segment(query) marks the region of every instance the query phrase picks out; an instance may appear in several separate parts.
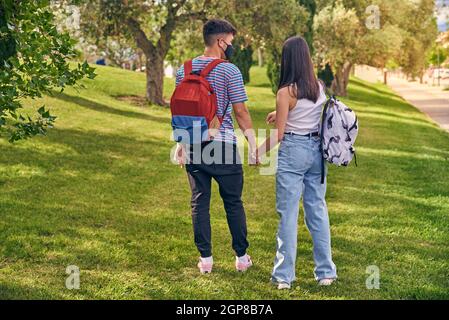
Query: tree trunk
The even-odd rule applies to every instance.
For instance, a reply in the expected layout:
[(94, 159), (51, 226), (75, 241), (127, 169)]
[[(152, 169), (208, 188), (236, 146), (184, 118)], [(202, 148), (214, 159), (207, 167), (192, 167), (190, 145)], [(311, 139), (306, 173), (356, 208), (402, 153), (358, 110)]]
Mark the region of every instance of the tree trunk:
[[(146, 58), (146, 75), (147, 79), (146, 90), (146, 96), (148, 101), (153, 104), (162, 105), (166, 105), (163, 96), (164, 70), (164, 60), (169, 50), (172, 36), (177, 24), (197, 19), (206, 19), (205, 9), (210, 1), (205, 1), (203, 10), (195, 12), (189, 12), (179, 15), (177, 14), (186, 1), (167, 1), (165, 5), (167, 10), (166, 22), (161, 28), (159, 33), (160, 37), (156, 45), (147, 37), (144, 31), (141, 27), (139, 21), (129, 16), (125, 22), (133, 35), (137, 45), (144, 53)], [(128, 6), (128, 0), (122, 0), (124, 5)]]
[(138, 54), (139, 70), (142, 71), (143, 64), (143, 60), (142, 57), (143, 53), (139, 51)]
[(162, 54), (158, 54), (155, 52), (149, 55), (146, 60), (146, 80), (147, 78), (146, 87), (146, 97), (148, 101), (152, 104), (161, 105), (167, 105), (163, 97), (164, 73), (164, 57)]
[[(137, 45), (145, 55), (146, 75), (146, 98), (151, 104), (162, 105), (166, 105), (163, 96), (164, 70), (164, 59), (167, 54), (169, 46), (172, 29), (167, 29), (167, 25), (162, 28), (161, 37), (157, 44), (155, 45), (149, 40), (137, 21), (132, 18), (127, 20), (128, 26), (133, 34)], [(173, 20), (171, 21), (169, 26), (172, 27)]]
[(263, 56), (263, 52), (261, 48), (259, 46), (258, 51), (258, 65), (259, 67), (263, 67), (264, 63)]
[(347, 62), (343, 65), (339, 67), (338, 67), (336, 71), (334, 80), (332, 84), (332, 90), (336, 96), (347, 96), (347, 89), (349, 82), (349, 78), (351, 71), (352, 67), (352, 63)]
[(420, 76), (420, 84), (423, 84), (424, 82), (424, 78), (425, 70), (422, 70), (420, 73), (419, 78)]

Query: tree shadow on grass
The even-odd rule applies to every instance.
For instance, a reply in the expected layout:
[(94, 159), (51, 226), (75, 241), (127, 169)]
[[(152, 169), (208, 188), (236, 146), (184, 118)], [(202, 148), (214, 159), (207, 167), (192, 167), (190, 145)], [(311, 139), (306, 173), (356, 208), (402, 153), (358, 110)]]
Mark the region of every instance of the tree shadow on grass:
[[(326, 298), (376, 299), (383, 298), (413, 298), (413, 291), (418, 286), (432, 287), (434, 291), (423, 292), (421, 297), (428, 299), (444, 296), (447, 298), (448, 294), (443, 294), (449, 288), (449, 284), (445, 280), (445, 275), (441, 273), (441, 268), (432, 270), (432, 266), (439, 266), (445, 263), (449, 255), (449, 251), (441, 252), (443, 245), (426, 247), (419, 247), (420, 237), (409, 239), (399, 235), (383, 234), (376, 225), (371, 227), (377, 234), (366, 236), (359, 240), (342, 234), (333, 234), (332, 240), (333, 256), (338, 269), (339, 279), (335, 286), (324, 289), (319, 287), (313, 277), (312, 243), (305, 227), (302, 223), (299, 229), (299, 244), (296, 268), (298, 289), (315, 297), (319, 296)], [(382, 290), (371, 291), (366, 289), (366, 268), (371, 265), (377, 265), (381, 270)], [(273, 258), (276, 250), (270, 249), (275, 239), (263, 238), (258, 238), (256, 246), (265, 250), (271, 250)], [(260, 281), (266, 282), (271, 270), (265, 270), (265, 279), (258, 276)], [(235, 276), (230, 271), (223, 275), (231, 281)], [(410, 257), (414, 257), (416, 266), (410, 267)], [(408, 281), (404, 281), (412, 269), (413, 273)], [(292, 298), (297, 298), (299, 293), (293, 293)], [(251, 275), (252, 282), (256, 276)], [(247, 281), (249, 286), (251, 281)]]
[(132, 118), (152, 121), (161, 122), (169, 122), (169, 119), (165, 117), (160, 117), (133, 111), (127, 111), (115, 108), (96, 102), (90, 100), (79, 96), (72, 96), (65, 93), (54, 92), (52, 96), (56, 99), (75, 104), (81, 107), (100, 112), (103, 112), (115, 115)]
[(363, 110), (358, 110), (358, 115), (362, 117), (366, 115), (367, 116), (372, 118), (378, 116), (390, 117), (393, 119), (391, 120), (398, 119), (408, 121), (410, 121), (423, 124), (429, 127), (430, 126), (434, 127), (429, 121), (421, 118), (411, 116), (407, 116), (401, 115), (397, 113), (391, 112), (371, 111), (367, 111)]
[[(350, 85), (355, 85), (361, 87), (370, 91), (373, 91), (389, 99), (394, 98), (398, 99), (403, 100), (402, 97), (397, 94), (392, 92), (387, 89), (384, 90), (380, 89), (374, 85), (371, 85), (365, 82), (364, 82), (357, 78), (351, 78), (350, 83)], [(350, 91), (354, 90), (350, 87)]]
[[(44, 288), (35, 288), (28, 286), (23, 285), (16, 283), (1, 281), (0, 284), (0, 300), (46, 300), (50, 299), (55, 300), (59, 300), (63, 299), (63, 295), (57, 294), (48, 290)], [(61, 283), (64, 283), (64, 279), (61, 277)]]
[[(172, 143), (168, 141), (161, 141), (153, 139), (145, 139), (139, 140), (118, 135), (100, 133), (95, 131), (86, 131), (53, 129), (48, 136), (35, 138), (36, 147), (19, 148), (14, 145), (3, 146), (0, 158), (3, 166), (7, 167), (19, 164), (39, 169), (39, 174), (34, 176), (23, 174), (11, 177), (6, 175), (2, 180), (5, 185), (14, 184), (13, 192), (20, 198), (21, 193), (25, 195), (31, 192), (37, 192), (47, 197), (52, 198), (51, 192), (58, 194), (58, 192), (64, 193), (65, 189), (71, 189), (71, 184), (86, 184), (86, 187), (100, 184), (105, 188), (105, 192), (120, 191), (127, 195), (133, 189), (137, 190), (144, 179), (151, 181), (157, 173), (162, 178), (167, 174), (172, 174), (173, 166), (169, 161), (169, 153)], [(71, 152), (47, 152), (45, 148), (40, 150), (40, 140), (50, 145), (54, 144), (56, 149), (59, 145), (68, 146)], [(81, 187), (78, 191), (81, 197), (88, 196)], [(51, 203), (60, 200), (55, 196)], [(61, 203), (62, 207), (70, 203)], [(132, 193), (137, 197), (140, 193)], [(77, 196), (75, 194), (65, 196)], [(106, 196), (106, 199), (114, 196)], [(92, 199), (84, 199), (88, 202)]]
[(349, 90), (348, 97), (342, 97), (343, 100), (346, 100), (349, 106), (353, 103), (358, 103), (366, 105), (374, 105), (387, 106), (391, 109), (404, 112), (404, 108), (408, 108), (412, 109), (412, 107), (405, 101), (400, 98), (401, 100), (392, 99), (387, 97), (381, 96), (377, 93), (369, 91), (365, 91), (359, 88), (355, 87), (351, 87)]
[[(368, 120), (375, 119), (381, 120), (376, 122), (379, 126), (381, 124), (383, 125), (393, 123), (410, 126), (410, 131), (413, 126), (417, 126), (426, 127), (430, 130), (435, 130), (440, 131), (441, 129), (435, 124), (426, 120), (423, 114), (413, 106), (405, 101), (394, 100), (382, 97), (373, 93), (363, 92), (357, 89), (353, 88), (351, 90), (355, 95), (351, 94), (347, 102), (349, 107), (353, 107), (363, 121), (364, 117), (370, 119)], [(373, 110), (372, 105), (387, 106), (386, 111)]]
[[(61, 155), (36, 149), (33, 153), (28, 149), (8, 145), (3, 149), (0, 158), (4, 166), (11, 166), (18, 163), (41, 168), (44, 175), (31, 179), (25, 175), (7, 179), (6, 183), (13, 183), (14, 187), (3, 195), (0, 205), (3, 225), (8, 227), (1, 232), (0, 241), (3, 245), (2, 253), (12, 261), (24, 262), (32, 267), (43, 267), (47, 264), (61, 270), (74, 261), (81, 267), (93, 271), (88, 278), (95, 289), (95, 277), (101, 277), (103, 269), (116, 274), (128, 272), (161, 274), (161, 270), (171, 270), (174, 262), (164, 258), (164, 251), (170, 250), (170, 244), (154, 246), (164, 243), (164, 239), (180, 233), (190, 239), (179, 240), (192, 248), (190, 238), (191, 223), (180, 224), (180, 213), (169, 205), (164, 206), (164, 213), (152, 214), (151, 203), (157, 210), (161, 201), (155, 185), (169, 184), (174, 191), (173, 182), (166, 178), (181, 173), (170, 164), (164, 150), (168, 153), (170, 142), (147, 140), (140, 141), (127, 137), (88, 131), (66, 130), (55, 129), (45, 138), (36, 138), (35, 143), (40, 139), (45, 139), (47, 144), (68, 145), (73, 152)], [(18, 291), (17, 295), (39, 297), (38, 293)], [(59, 298), (58, 291), (51, 290), (50, 296)], [(148, 156), (148, 163), (137, 160)], [(111, 159), (111, 155), (118, 155), (119, 159)], [(151, 153), (156, 149), (160, 152), (156, 155)], [(183, 238), (178, 234), (177, 239)]]
[[(435, 125), (428, 121), (411, 117), (407, 117), (387, 115), (382, 115), (378, 113), (372, 112), (363, 112), (363, 110), (360, 114), (361, 121), (365, 120), (381, 120), (377, 123), (382, 124), (394, 125), (392, 124), (406, 126), (408, 125), (417, 127), (421, 127), (423, 129), (438, 129), (438, 126)], [(360, 123), (363, 125), (363, 122)]]
[(54, 128), (44, 137), (38, 137), (34, 139), (43, 141), (50, 146), (54, 142), (56, 150), (59, 145), (65, 145), (75, 152), (53, 153), (48, 153), (32, 147), (33, 152), (30, 152), (28, 148), (18, 148), (13, 145), (8, 145), (2, 149), (2, 157), (5, 163), (10, 165), (15, 164), (38, 165), (48, 169), (52, 167), (72, 169), (83, 168), (83, 165), (88, 165), (93, 161), (97, 160), (101, 165), (96, 167), (89, 165), (94, 170), (104, 171), (109, 167), (101, 166), (112, 161), (111, 155), (117, 155), (124, 158), (131, 157), (147, 157), (149, 162), (153, 159), (160, 159), (161, 154), (166, 150), (167, 154), (164, 160), (168, 163), (169, 159), (169, 151), (173, 143), (168, 140), (158, 140), (151, 138), (143, 138), (139, 140), (116, 134), (107, 134), (96, 131), (86, 131)]
[[(41, 167), (46, 175), (31, 179), (27, 176), (15, 177), (14, 186), (1, 205), (3, 223), (6, 227), (0, 239), (9, 238), (7, 253), (10, 258), (21, 259), (33, 267), (49, 263), (56, 268), (64, 268), (69, 261), (77, 261), (91, 272), (87, 278), (93, 291), (99, 282), (102, 288), (115, 286), (114, 294), (122, 288), (140, 288), (142, 283), (128, 284), (127, 272), (138, 274), (139, 279), (157, 287), (147, 295), (154, 298), (193, 297), (208, 295), (202, 284), (208, 281), (198, 277), (194, 264), (196, 253), (191, 236), (190, 216), (186, 215), (189, 199), (187, 190), (185, 194), (185, 207), (177, 207), (173, 195), (168, 199), (161, 195), (166, 188), (171, 193), (180, 192), (175, 179), (182, 175), (169, 167), (167, 155), (172, 142), (146, 138), (139, 140), (124, 136), (91, 131), (53, 129), (45, 139), (46, 144), (67, 145), (72, 152), (64, 154), (7, 146), (3, 148), (0, 158), (7, 165), (22, 164)], [(366, 241), (351, 240), (343, 235), (335, 236), (336, 263), (344, 269), (341, 286), (322, 292), (311, 277), (310, 246), (299, 249), (299, 259), (307, 262), (306, 281), (299, 283), (307, 290), (320, 296), (366, 296), (364, 268), (373, 261), (386, 261), (384, 252), (401, 252), (416, 256), (420, 264), (430, 263), (415, 269), (420, 272), (418, 284), (430, 284), (434, 289), (416, 294), (405, 281), (396, 292), (381, 293), (377, 296), (410, 297), (416, 296), (429, 297), (447, 288), (437, 272), (425, 271), (435, 262), (428, 262), (429, 256), (439, 263), (445, 259), (447, 252), (433, 246), (426, 248), (417, 246), (423, 239), (419, 237), (409, 239), (397, 238), (384, 234), (372, 236)], [(275, 292), (270, 292), (268, 282), (270, 266), (263, 262), (251, 272), (240, 277), (226, 268), (218, 267), (220, 283), (219, 289), (234, 286), (232, 295), (239, 297), (241, 285), (254, 289), (254, 295), (284, 298), (296, 298)], [(421, 223), (438, 228), (438, 221), (432, 221), (436, 205), (421, 204), (417, 201), (390, 197), (390, 201), (417, 206), (429, 211), (428, 215), (413, 215), (415, 229)], [(274, 255), (274, 236), (267, 234), (263, 227), (257, 234), (251, 233), (254, 238), (252, 250), (262, 256), (265, 250)], [(399, 268), (393, 269), (396, 278), (386, 274), (387, 283), (395, 285), (404, 280), (403, 268), (409, 267), (406, 258), (398, 256)], [(392, 161), (395, 157), (382, 154), (372, 154), (373, 162)], [(249, 219), (267, 221), (264, 210), (252, 214)], [(357, 272), (357, 281), (351, 279), (352, 287), (348, 288), (346, 280), (354, 276)], [(58, 298), (61, 292), (53, 289), (48, 295)], [(123, 275), (110, 284), (109, 275)], [(377, 231), (382, 231), (382, 225), (367, 225)], [(395, 229), (408, 227), (407, 222), (398, 223)], [(99, 297), (95, 292), (83, 294), (83, 297)], [(410, 177), (403, 182), (407, 187), (413, 183)], [(87, 100), (87, 104), (94, 103), (89, 108), (96, 110), (97, 104)], [(50, 260), (52, 251), (60, 254)], [(178, 292), (166, 290), (167, 284)], [(40, 296), (37, 292), (29, 291), (29, 295)], [(140, 162), (138, 158), (147, 158), (149, 162)], [(220, 236), (228, 230), (223, 226)], [(411, 162), (401, 162), (408, 167)], [(20, 296), (27, 291), (17, 291)], [(306, 241), (302, 234), (299, 241)], [(361, 215), (352, 219), (364, 219)], [(213, 297), (221, 295), (218, 290)], [(275, 192), (265, 189), (260, 192)]]

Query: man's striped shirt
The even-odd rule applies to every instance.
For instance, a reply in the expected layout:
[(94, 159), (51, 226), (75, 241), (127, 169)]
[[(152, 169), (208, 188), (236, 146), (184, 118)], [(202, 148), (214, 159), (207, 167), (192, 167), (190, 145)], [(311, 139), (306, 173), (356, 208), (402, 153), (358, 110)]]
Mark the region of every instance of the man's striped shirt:
[[(218, 134), (215, 136), (214, 141), (218, 141), (236, 144), (236, 139), (232, 117), (232, 104), (244, 102), (248, 100), (241, 72), (233, 63), (222, 63), (217, 66), (206, 78), (211, 85), (217, 97), (217, 104), (218, 106), (217, 115), (223, 115), (226, 109), (226, 114)], [(193, 72), (202, 71), (214, 58), (201, 56), (193, 59)], [(176, 87), (180, 84), (184, 77), (184, 66), (178, 69), (176, 76)]]

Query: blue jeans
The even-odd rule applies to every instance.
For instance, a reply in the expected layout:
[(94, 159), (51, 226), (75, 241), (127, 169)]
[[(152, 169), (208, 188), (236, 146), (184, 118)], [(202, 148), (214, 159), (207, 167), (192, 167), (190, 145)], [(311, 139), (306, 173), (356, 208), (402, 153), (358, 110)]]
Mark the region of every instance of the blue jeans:
[(313, 254), (315, 265), (314, 273), (317, 280), (328, 278), (337, 279), (336, 267), (332, 260), (331, 249), (330, 230), (327, 206), (325, 200), (326, 184), (321, 184), (321, 162), (320, 141), (319, 137), (308, 137), (286, 134), (281, 144), (279, 151), (276, 181), (276, 206), (280, 219), (279, 227), (277, 235), (277, 249), (272, 276), (274, 282), (292, 283), (295, 279), (295, 266), (297, 251), (297, 235), (299, 204), (302, 195), (303, 197), (304, 213), (306, 226), (311, 234), (313, 242)]

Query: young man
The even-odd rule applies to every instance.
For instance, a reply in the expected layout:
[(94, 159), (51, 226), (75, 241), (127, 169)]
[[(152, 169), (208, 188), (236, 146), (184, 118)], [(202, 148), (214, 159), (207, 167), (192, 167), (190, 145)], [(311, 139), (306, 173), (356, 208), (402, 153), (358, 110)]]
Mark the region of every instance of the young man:
[[(185, 163), (184, 154), (189, 154), (186, 169), (192, 193), (191, 204), (195, 243), (201, 255), (198, 267), (201, 273), (211, 273), (213, 263), (211, 241), (210, 210), (211, 186), (212, 177), (218, 184), (220, 195), (223, 200), (229, 227), (232, 237), (232, 246), (236, 254), (236, 269), (243, 272), (252, 266), (252, 261), (246, 252), (248, 247), (247, 235), (246, 216), (241, 198), (243, 186), (243, 172), (240, 157), (237, 151), (232, 115), (234, 109), (235, 118), (240, 128), (244, 133), (249, 143), (250, 157), (250, 164), (257, 164), (256, 145), (256, 140), (252, 130), (252, 121), (248, 110), (245, 104), (247, 97), (241, 72), (234, 64), (226, 62), (217, 65), (206, 77), (217, 97), (217, 115), (225, 115), (218, 133), (213, 140), (197, 145), (189, 145), (185, 151), (183, 146), (179, 146), (176, 154), (178, 161), (181, 165)], [(224, 20), (210, 20), (203, 26), (203, 36), (206, 47), (203, 55), (192, 60), (192, 73), (199, 72), (215, 59), (222, 59), (229, 60), (233, 52), (232, 42), (237, 31), (232, 24)], [(185, 76), (184, 66), (177, 71), (176, 82), (177, 87)], [(213, 158), (212, 164), (209, 158)]]

